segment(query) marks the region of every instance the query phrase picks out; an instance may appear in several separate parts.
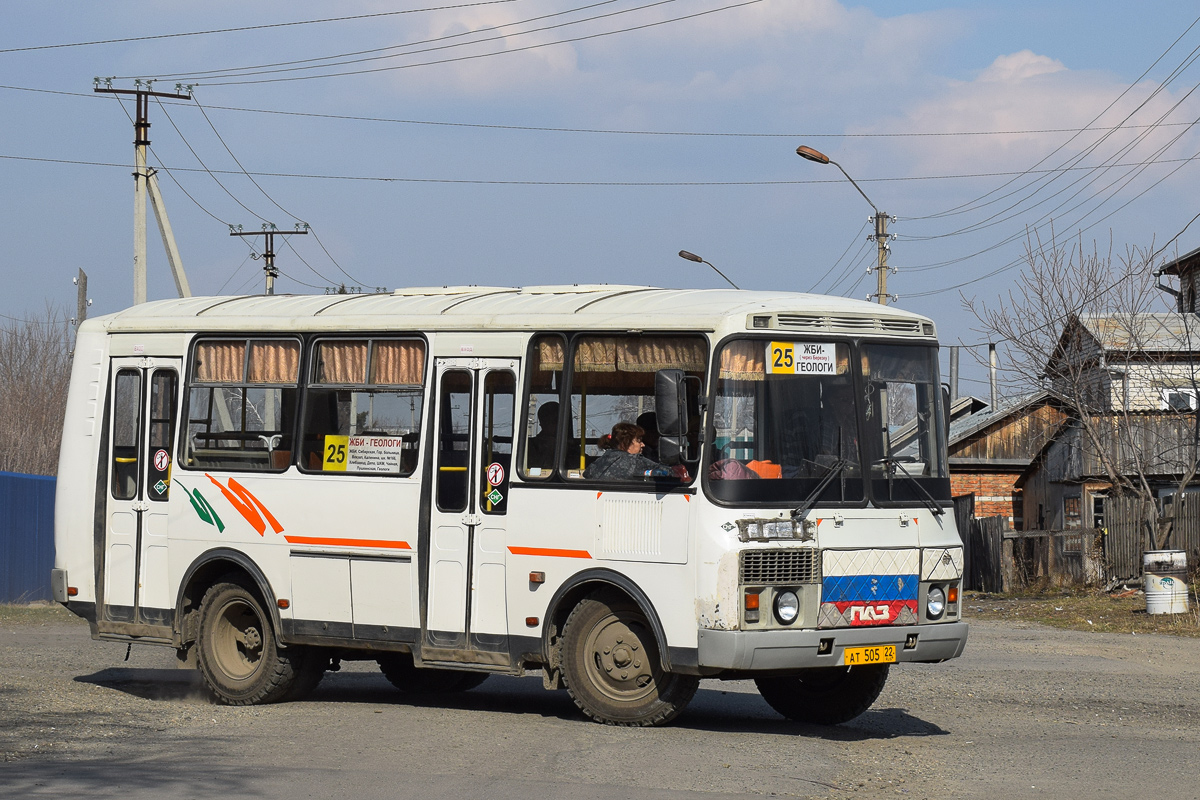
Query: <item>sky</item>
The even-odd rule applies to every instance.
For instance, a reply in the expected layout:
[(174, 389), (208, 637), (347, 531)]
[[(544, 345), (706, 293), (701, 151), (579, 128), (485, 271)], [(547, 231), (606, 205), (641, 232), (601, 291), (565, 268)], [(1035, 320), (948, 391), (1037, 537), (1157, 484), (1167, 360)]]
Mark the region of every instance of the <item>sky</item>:
[[(37, 318), (49, 307), (74, 315), (76, 271), (86, 270), (92, 317), (132, 304), (132, 103), (92, 92), (96, 76), (116, 89), (154, 78), (156, 92), (190, 84), (193, 100), (150, 104), (151, 156), (193, 294), (262, 293), (261, 239), (229, 236), (230, 228), (310, 226), (310, 234), (277, 239), (278, 293), (322, 293), (333, 287), (595, 283), (718, 288), (720, 275), (676, 256), (680, 248), (699, 253), (742, 288), (818, 292), (861, 298), (874, 291), (873, 246), (866, 240), (872, 208), (836, 168), (798, 159), (796, 146), (813, 146), (841, 165), (879, 209), (895, 216), (888, 287), (898, 307), (933, 317), (943, 344), (979, 345), (984, 340), (963, 298), (992, 303), (1012, 286), (1028, 241), (1080, 241), (1103, 252), (1164, 247), (1162, 259), (1200, 247), (1200, 162), (1200, 65), (1200, 28), (1194, 3), (1146, 1), (1131, 15), (1127, 3), (1008, 0), (841, 3), (834, 0), (392, 0), (194, 2), (5, 0), (0, 19), (0, 320)], [(152, 215), (148, 222), (149, 298), (174, 297), (174, 285)], [(986, 376), (965, 355), (963, 392), (987, 396)]]

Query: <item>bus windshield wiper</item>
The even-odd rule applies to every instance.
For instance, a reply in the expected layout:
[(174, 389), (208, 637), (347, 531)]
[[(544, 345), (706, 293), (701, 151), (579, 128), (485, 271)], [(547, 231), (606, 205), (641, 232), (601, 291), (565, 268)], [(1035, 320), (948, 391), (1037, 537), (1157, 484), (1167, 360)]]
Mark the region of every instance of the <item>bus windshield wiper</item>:
[(922, 501), (936, 517), (946, 512), (929, 493), (922, 484), (903, 467), (906, 459), (901, 457), (886, 456), (877, 462), (888, 467), (889, 493), (889, 500), (892, 493), (891, 484), (896, 469), (915, 486), (922, 496)]
[(849, 463), (846, 459), (840, 459), (831, 465), (828, 471), (822, 478), (820, 482), (806, 498), (802, 504), (791, 512), (792, 519), (802, 519), (815, 504), (832, 480), (839, 476)]

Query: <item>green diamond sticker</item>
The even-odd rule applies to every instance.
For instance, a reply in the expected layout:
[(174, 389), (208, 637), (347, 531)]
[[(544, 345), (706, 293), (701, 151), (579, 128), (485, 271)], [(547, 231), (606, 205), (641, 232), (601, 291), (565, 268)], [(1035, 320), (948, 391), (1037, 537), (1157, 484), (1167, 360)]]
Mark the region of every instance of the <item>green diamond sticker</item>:
[(154, 488), (159, 495), (165, 494), (169, 485), (164, 481), (160, 479), (154, 486)]
[(493, 488), (491, 492), (486, 496), (493, 506), (498, 505), (503, 499), (502, 493), (497, 489)]

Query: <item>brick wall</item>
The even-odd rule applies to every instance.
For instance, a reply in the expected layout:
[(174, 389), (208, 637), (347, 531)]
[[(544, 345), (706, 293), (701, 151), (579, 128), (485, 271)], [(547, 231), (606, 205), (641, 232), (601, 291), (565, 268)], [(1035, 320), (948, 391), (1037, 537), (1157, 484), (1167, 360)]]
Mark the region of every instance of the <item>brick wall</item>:
[(1014, 483), (1020, 475), (1016, 473), (951, 473), (952, 496), (959, 496), (969, 494), (975, 494), (975, 517), (980, 518), (994, 516), (1002, 516), (1007, 518), (1014, 529), (1020, 529), (1022, 522), (1022, 501), (1019, 492), (1014, 492)]

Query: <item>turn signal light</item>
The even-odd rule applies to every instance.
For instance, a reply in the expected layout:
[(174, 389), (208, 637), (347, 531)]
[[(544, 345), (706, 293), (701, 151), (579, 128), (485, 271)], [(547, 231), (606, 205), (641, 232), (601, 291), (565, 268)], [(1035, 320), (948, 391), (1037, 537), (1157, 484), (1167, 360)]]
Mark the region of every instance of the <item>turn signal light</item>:
[(539, 623), (539, 617), (527, 617), (525, 621), (528, 627), (537, 627)]
[(67, 596), (73, 597), (78, 595), (79, 591), (77, 587), (67, 587)]
[(281, 609), (286, 609), (290, 607), (290, 600), (281, 598), (277, 600), (277, 606)]
[(757, 593), (747, 593), (745, 596), (745, 609), (750, 610), (757, 610), (760, 606), (760, 595)]
[(948, 588), (947, 599), (948, 603), (953, 604), (958, 602), (958, 595), (959, 591), (957, 586)]
[(545, 573), (541, 571), (531, 571), (529, 574), (529, 582), (533, 584), (543, 584), (545, 581)]

